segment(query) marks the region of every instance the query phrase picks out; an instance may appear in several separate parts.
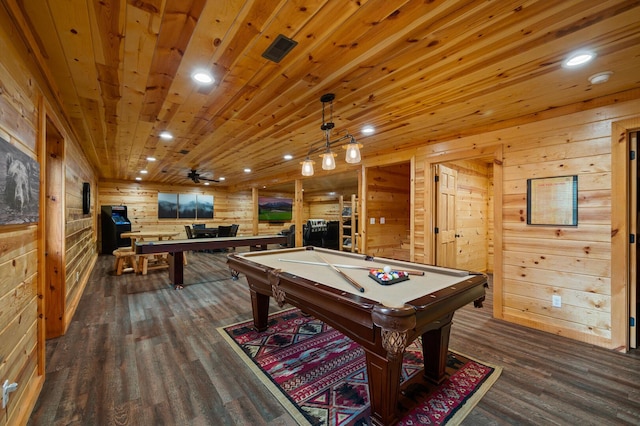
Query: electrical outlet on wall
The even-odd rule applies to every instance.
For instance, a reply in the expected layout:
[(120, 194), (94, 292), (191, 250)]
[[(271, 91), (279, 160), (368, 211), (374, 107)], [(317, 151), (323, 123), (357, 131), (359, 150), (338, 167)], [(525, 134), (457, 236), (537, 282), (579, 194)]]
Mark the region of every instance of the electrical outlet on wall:
[(79, 282), (79, 271), (76, 271), (76, 283)]
[(555, 307), (561, 307), (561, 296), (559, 295), (552, 295), (552, 306)]

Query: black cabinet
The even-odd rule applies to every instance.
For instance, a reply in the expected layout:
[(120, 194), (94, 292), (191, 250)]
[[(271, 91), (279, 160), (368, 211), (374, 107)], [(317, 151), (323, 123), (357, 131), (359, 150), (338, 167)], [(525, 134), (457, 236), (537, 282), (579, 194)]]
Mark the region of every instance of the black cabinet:
[(131, 242), (130, 238), (121, 238), (121, 234), (127, 232), (131, 232), (131, 224), (127, 216), (127, 206), (101, 206), (102, 254), (109, 254), (119, 247), (131, 246)]

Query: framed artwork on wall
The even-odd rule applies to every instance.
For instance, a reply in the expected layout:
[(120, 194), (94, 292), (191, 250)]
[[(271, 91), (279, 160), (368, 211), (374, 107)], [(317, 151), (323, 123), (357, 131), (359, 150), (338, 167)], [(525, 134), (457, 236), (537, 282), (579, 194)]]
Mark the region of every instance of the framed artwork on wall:
[(273, 197), (267, 197), (259, 196), (258, 201), (259, 221), (271, 221), (278, 222), (291, 221), (292, 219), (293, 203), (293, 198)]
[(39, 191), (40, 185), (39, 180), (40, 170), (38, 162), (34, 160), (4, 139), (0, 137), (0, 191), (3, 201), (0, 205), (0, 224), (18, 224), (35, 223), (39, 221)]
[(158, 219), (176, 219), (178, 216), (178, 195), (170, 193), (158, 193)]
[(178, 199), (178, 217), (183, 218), (196, 219), (196, 194), (179, 194)]
[(214, 216), (214, 200), (213, 195), (207, 195), (201, 194), (197, 195), (196, 208), (196, 213), (197, 219), (212, 219)]
[(213, 195), (197, 194), (192, 194), (158, 193), (158, 219), (175, 219), (179, 218), (198, 219), (212, 219), (214, 211), (214, 199)]
[(578, 210), (577, 206), (578, 192), (578, 175), (563, 176), (544, 178), (533, 178), (527, 180), (527, 225), (533, 225), (562, 226), (578, 226)]

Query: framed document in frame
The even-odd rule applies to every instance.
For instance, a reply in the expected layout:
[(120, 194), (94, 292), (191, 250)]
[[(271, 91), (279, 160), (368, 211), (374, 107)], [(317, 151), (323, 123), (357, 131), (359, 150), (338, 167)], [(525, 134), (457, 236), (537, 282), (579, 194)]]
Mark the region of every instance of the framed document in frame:
[(533, 178), (527, 180), (527, 225), (533, 225), (564, 226), (578, 226), (578, 220), (577, 198), (578, 192), (578, 178), (576, 174), (571, 176), (564, 176), (544, 178)]

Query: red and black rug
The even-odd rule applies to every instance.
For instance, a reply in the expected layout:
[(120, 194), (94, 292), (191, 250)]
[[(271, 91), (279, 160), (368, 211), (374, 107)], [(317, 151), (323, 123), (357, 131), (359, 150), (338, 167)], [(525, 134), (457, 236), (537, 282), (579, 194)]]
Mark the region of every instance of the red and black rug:
[[(234, 349), (299, 423), (303, 424), (336, 426), (369, 424), (369, 400), (364, 351), (357, 343), (317, 319), (304, 315), (297, 309), (290, 309), (269, 316), (269, 328), (261, 334), (253, 329), (252, 320), (218, 329)], [(405, 352), (403, 364), (402, 379), (404, 391), (400, 399), (399, 409), (403, 416), (398, 425), (451, 425), (460, 423), (500, 375), (501, 369), (453, 352), (449, 353), (447, 369), (448, 378), (439, 386), (433, 386), (421, 378), (422, 355), (420, 345), (417, 340)]]

